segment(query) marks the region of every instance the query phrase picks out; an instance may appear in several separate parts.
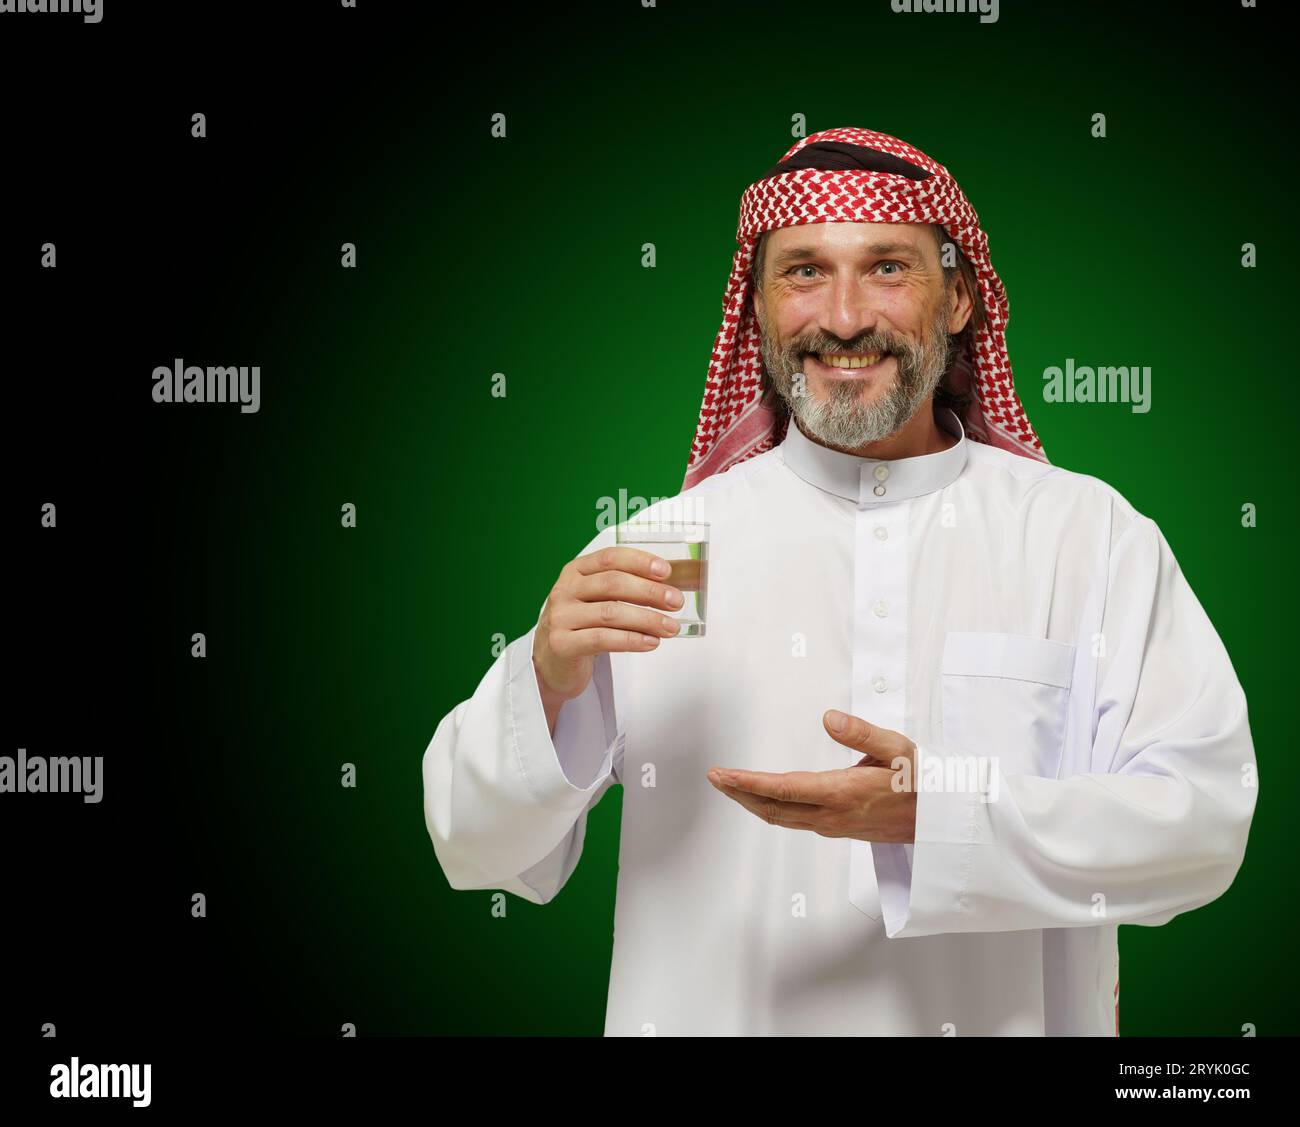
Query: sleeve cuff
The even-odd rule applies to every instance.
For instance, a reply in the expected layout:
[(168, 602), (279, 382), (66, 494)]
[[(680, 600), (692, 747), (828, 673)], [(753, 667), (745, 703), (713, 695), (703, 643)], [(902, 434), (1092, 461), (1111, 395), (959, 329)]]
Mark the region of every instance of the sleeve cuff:
[(614, 734), (610, 661), (608, 654), (597, 655), (592, 680), (581, 695), (565, 703), (558, 715), (554, 737), (550, 734), (532, 660), (534, 628), (508, 646), (508, 689), (512, 738), (518, 755), (521, 772), (540, 801), (570, 804), (579, 796), (589, 797), (613, 772)]
[(873, 843), (872, 849), (887, 938), (906, 937), (966, 930), (958, 921), (964, 910), (974, 846), (983, 812), (984, 796), (977, 790), (947, 791), (922, 789), (918, 792), (914, 844), (909, 845)]

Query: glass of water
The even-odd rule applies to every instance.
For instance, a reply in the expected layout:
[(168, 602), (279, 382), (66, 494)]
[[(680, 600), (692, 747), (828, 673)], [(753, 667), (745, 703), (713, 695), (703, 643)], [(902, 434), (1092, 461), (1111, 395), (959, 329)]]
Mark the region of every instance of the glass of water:
[(650, 521), (626, 522), (616, 527), (616, 543), (620, 546), (634, 547), (660, 557), (669, 563), (672, 572), (664, 582), (682, 591), (684, 603), (677, 611), (657, 607), (658, 612), (675, 618), (681, 627), (676, 638), (703, 637), (705, 633), (708, 564), (709, 525), (703, 522)]

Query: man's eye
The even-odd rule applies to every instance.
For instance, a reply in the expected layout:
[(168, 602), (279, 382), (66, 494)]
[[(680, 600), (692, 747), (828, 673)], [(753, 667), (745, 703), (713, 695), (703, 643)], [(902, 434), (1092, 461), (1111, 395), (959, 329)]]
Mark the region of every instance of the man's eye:
[[(801, 270), (805, 270), (816, 271), (817, 268), (809, 264), (803, 264), (788, 268), (785, 272), (786, 275), (794, 275)], [(900, 271), (903, 267), (903, 264), (896, 261), (887, 261), (879, 264), (879, 267), (893, 267)], [(808, 275), (802, 276), (804, 280), (810, 280)]]

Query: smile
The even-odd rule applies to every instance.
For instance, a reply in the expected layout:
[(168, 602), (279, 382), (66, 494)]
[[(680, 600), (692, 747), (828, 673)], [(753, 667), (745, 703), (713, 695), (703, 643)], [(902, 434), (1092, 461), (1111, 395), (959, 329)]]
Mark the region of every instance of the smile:
[(865, 376), (877, 374), (883, 369), (891, 354), (885, 353), (851, 354), (823, 353), (814, 353), (810, 358), (819, 371), (834, 378), (845, 378), (845, 373), (860, 373)]

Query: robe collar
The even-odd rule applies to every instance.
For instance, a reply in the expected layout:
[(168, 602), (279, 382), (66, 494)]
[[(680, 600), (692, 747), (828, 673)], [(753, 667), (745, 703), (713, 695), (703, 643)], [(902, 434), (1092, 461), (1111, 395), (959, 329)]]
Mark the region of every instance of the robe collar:
[(949, 407), (936, 410), (936, 421), (941, 428), (958, 437), (958, 442), (950, 448), (935, 453), (891, 460), (883, 460), (856, 456), (824, 447), (807, 438), (792, 419), (779, 449), (786, 465), (799, 477), (813, 486), (854, 502), (861, 509), (918, 497), (943, 488), (953, 482), (965, 467), (968, 456), (967, 440), (961, 420)]

